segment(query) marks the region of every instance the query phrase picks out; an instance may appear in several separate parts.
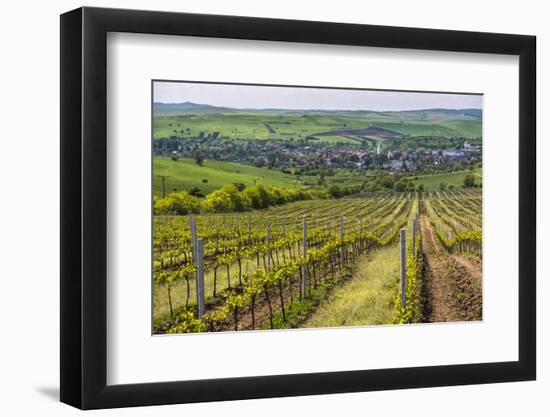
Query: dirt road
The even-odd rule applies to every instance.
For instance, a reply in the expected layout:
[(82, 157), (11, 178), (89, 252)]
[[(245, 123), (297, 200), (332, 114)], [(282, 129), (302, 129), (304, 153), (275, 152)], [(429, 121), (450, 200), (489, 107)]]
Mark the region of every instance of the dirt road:
[(470, 321), (482, 319), (482, 268), (480, 260), (466, 255), (449, 254), (438, 240), (434, 230), (426, 217), (422, 215), (421, 222), (421, 229), (424, 255), (425, 259), (424, 284), (424, 314), (423, 321), (430, 322)]

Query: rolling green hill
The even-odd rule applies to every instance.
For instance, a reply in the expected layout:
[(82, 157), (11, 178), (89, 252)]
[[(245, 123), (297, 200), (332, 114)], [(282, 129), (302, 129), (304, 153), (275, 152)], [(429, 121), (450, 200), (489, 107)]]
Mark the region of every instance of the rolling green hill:
[[(188, 191), (196, 186), (205, 195), (229, 183), (242, 183), (248, 186), (260, 184), (290, 188), (303, 187), (304, 185), (297, 183), (296, 178), (291, 175), (285, 174), (280, 171), (272, 170), (234, 163), (208, 160), (201, 166), (197, 165), (194, 160), (183, 158), (176, 161), (166, 157), (154, 157), (154, 164), (153, 193), (157, 196), (162, 196), (162, 181), (160, 176), (169, 176), (165, 181), (165, 192), (169, 193), (175, 189), (179, 191)], [(204, 178), (208, 182), (203, 182)]]
[(412, 179), (412, 182), (417, 186), (423, 184), (425, 190), (439, 190), (440, 183), (444, 183), (448, 186), (452, 185), (456, 188), (463, 188), (464, 177), (469, 174), (474, 174), (476, 184), (482, 184), (482, 168), (477, 168), (472, 171), (458, 171), (449, 173), (417, 175), (417, 179)]
[(342, 130), (376, 128), (383, 129), (404, 136), (451, 136), (481, 137), (481, 110), (477, 109), (451, 110), (441, 109), (395, 112), (295, 110), (269, 109), (230, 109), (190, 103), (172, 104), (155, 103), (154, 108), (154, 117), (153, 126), (155, 139), (172, 137), (187, 138), (195, 138), (202, 135), (206, 137), (215, 133), (222, 139), (241, 140), (297, 140), (314, 137), (321, 141), (333, 142), (339, 140), (347, 143), (351, 140), (343, 135), (330, 135), (326, 132)]

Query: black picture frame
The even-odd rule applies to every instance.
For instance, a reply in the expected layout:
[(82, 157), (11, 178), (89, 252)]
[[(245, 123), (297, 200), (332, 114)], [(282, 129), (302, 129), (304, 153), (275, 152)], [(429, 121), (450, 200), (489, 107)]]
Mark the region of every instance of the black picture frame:
[[(531, 36), (288, 20), (83, 7), (63, 14), (61, 18), (61, 335), (61, 401), (82, 409), (90, 409), (321, 394), (533, 380), (536, 376), (536, 87), (536, 38)], [(107, 94), (106, 49), (107, 32), (119, 32), (278, 41), (515, 55), (519, 57), (519, 294), (519, 361), (506, 362), (264, 376), (107, 386), (107, 267), (107, 122), (106, 99)]]

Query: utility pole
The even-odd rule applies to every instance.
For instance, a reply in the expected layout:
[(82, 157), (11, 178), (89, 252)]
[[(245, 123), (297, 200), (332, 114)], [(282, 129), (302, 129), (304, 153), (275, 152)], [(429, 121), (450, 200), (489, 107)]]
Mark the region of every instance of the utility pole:
[(169, 176), (161, 175), (157, 176), (162, 179), (162, 198), (165, 198), (165, 180), (170, 177)]

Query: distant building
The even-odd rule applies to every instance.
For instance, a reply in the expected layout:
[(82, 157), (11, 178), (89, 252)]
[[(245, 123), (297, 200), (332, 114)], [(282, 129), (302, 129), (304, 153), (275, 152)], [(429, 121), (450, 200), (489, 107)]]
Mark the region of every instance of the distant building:
[(383, 167), (384, 169), (388, 169), (392, 171), (401, 171), (403, 168), (403, 162), (399, 160), (390, 160), (392, 161), (387, 161), (383, 163)]
[(463, 157), (464, 156), (464, 152), (463, 151), (453, 150), (443, 150), (442, 155), (446, 157), (457, 158)]

